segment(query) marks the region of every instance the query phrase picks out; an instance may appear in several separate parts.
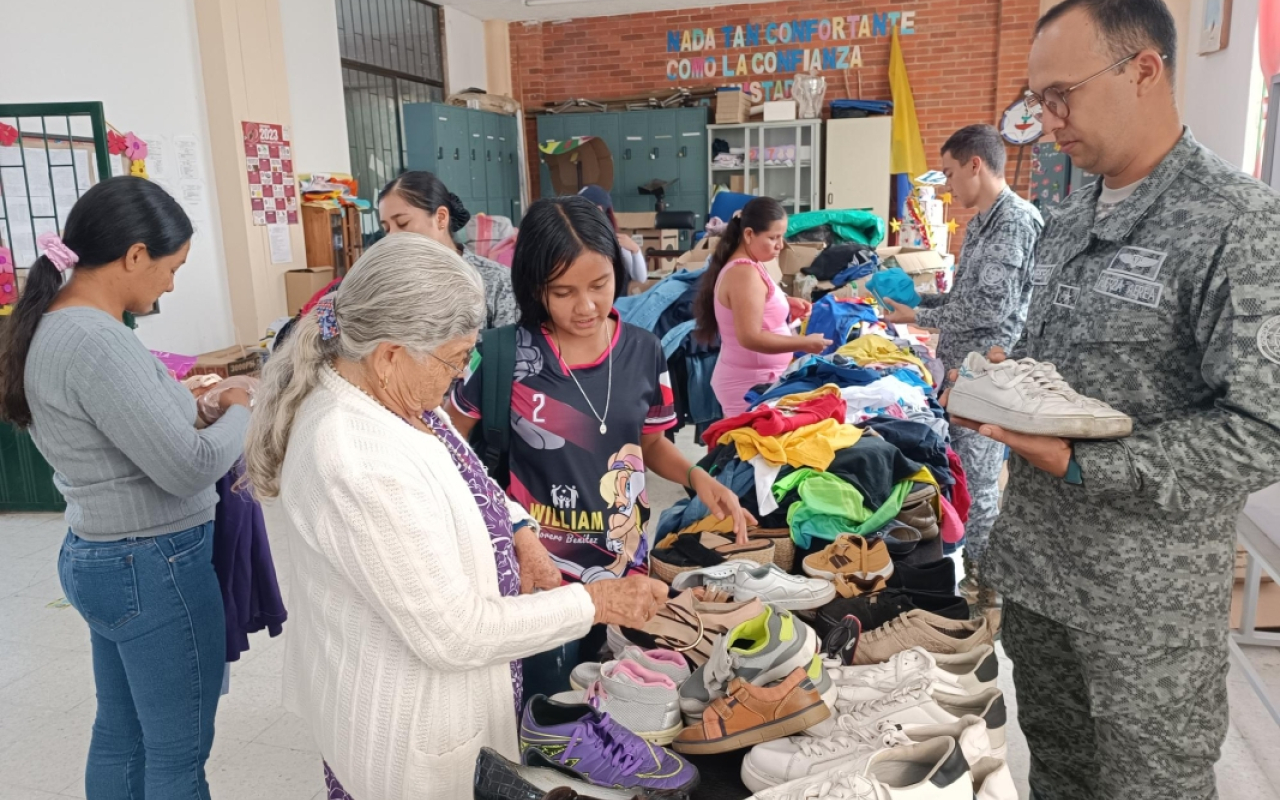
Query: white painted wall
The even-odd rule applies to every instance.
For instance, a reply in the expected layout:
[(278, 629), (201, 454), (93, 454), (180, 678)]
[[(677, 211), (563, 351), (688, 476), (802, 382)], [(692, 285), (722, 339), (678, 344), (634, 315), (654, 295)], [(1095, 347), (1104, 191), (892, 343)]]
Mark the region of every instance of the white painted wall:
[(1204, 56), (1198, 55), (1200, 28), (1206, 0), (1191, 0), (1189, 35), (1183, 45), (1187, 51), (1184, 118), (1197, 139), (1231, 164), (1252, 171), (1254, 154), (1245, 150), (1250, 139), (1250, 126), (1257, 124), (1258, 95), (1253, 73), (1257, 72), (1256, 41), (1258, 18), (1258, 0), (1233, 0), (1230, 40), (1226, 50)]
[(473, 87), (489, 90), (486, 60), (486, 41), (483, 21), (451, 6), (446, 6), (444, 10), (445, 18), (446, 76), (446, 92), (455, 93)]
[(279, 0), (285, 60), (289, 87), (295, 169), (297, 173), (318, 172), (350, 172), (350, 154), (347, 134), (335, 3), (330, 0)]
[(199, 141), (197, 202), (186, 204), (196, 228), (188, 261), (178, 274), (176, 292), (161, 298), (161, 314), (140, 320), (139, 336), (149, 348), (194, 355), (234, 344), (224, 256), (211, 169), (208, 131), (193, 0), (59, 0), (55, 3), (4, 0), (0, 32), (0, 103), (102, 101), (108, 122), (121, 130), (157, 138), (170, 149), (164, 174), (156, 171), (152, 158), (147, 161), (155, 179), (176, 195), (181, 187), (172, 153), (174, 137), (194, 135)]

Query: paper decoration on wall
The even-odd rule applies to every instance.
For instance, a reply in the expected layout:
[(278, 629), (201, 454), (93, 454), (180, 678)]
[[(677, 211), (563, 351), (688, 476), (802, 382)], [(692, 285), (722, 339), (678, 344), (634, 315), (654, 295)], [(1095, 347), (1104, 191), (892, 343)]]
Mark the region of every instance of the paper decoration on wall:
[(1019, 146), (1030, 144), (1039, 140), (1043, 134), (1043, 129), (1041, 121), (1037, 119), (1027, 104), (1027, 99), (1025, 95), (1013, 102), (1004, 112), (1001, 119), (1000, 130), (1001, 135), (1008, 143)]
[(298, 200), (294, 172), (289, 130), (281, 125), (251, 122), (242, 122), (252, 219), (255, 226), (298, 223)]
[(110, 155), (121, 155), (125, 152), (126, 146), (126, 140), (125, 136), (115, 131), (108, 131), (107, 137), (108, 141), (108, 151)]
[(953, 201), (953, 196), (951, 192), (947, 192), (940, 195), (939, 194), (939, 198), (944, 205), (950, 205)]
[(946, 224), (947, 229), (950, 235), (954, 235), (958, 229), (958, 225), (957, 221), (953, 218), (948, 220)]
[(7, 147), (13, 146), (19, 138), (19, 131), (14, 127), (4, 123), (0, 123), (0, 146)]
[(16, 273), (14, 261), (10, 250), (4, 247), (0, 247), (0, 316), (5, 316), (11, 314), (17, 299)]
[(130, 175), (136, 177), (147, 179), (151, 179), (147, 171), (145, 160), (132, 160), (130, 163)]
[(918, 185), (931, 186), (941, 186), (947, 184), (947, 179), (944, 173), (936, 170), (931, 170), (922, 174), (915, 178), (914, 183)]
[(125, 146), (124, 155), (132, 161), (136, 161), (145, 160), (148, 154), (148, 147), (145, 141), (138, 137), (134, 133), (130, 132), (125, 135)]
[(902, 227), (902, 220), (895, 218), (889, 219), (889, 225), (891, 232), (896, 233), (900, 232)]

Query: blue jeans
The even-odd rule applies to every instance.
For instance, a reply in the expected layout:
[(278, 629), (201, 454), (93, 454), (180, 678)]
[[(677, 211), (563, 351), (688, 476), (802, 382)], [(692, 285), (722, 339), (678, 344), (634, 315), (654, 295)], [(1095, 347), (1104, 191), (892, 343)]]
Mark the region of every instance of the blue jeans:
[(211, 747), (226, 655), (225, 620), (220, 588), (212, 564), (213, 524), (162, 536), (103, 543), (86, 541), (69, 531), (59, 556), (59, 574), (65, 596), (89, 624), (98, 707), (85, 776), (86, 797), (90, 800), (207, 800), (210, 796), (204, 769)]

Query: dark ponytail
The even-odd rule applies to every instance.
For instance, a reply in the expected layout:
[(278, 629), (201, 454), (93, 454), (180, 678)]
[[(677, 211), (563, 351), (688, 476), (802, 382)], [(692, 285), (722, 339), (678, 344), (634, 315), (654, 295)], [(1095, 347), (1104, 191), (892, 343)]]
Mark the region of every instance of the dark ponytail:
[(449, 211), (449, 229), (451, 236), (461, 230), (471, 219), (471, 215), (457, 195), (449, 191), (445, 184), (435, 174), (425, 171), (406, 171), (386, 185), (378, 195), (378, 202), (393, 194), (397, 195), (410, 205), (434, 215), (442, 206)]
[[(143, 243), (152, 259), (173, 255), (192, 238), (194, 228), (180, 205), (158, 185), (142, 178), (123, 176), (110, 178), (95, 185), (79, 198), (68, 215), (61, 241), (78, 257), (75, 272), (90, 271), (122, 259), (135, 244)], [(0, 419), (22, 427), (30, 426), (32, 420), (25, 389), (25, 368), (30, 347), (38, 325), (62, 287), (63, 276), (47, 256), (41, 255), (29, 270), (26, 283), (0, 337)]]
[(695, 317), (696, 321), (695, 338), (705, 344), (711, 344), (719, 332), (715, 311), (716, 284), (723, 269), (743, 242), (743, 232), (748, 229), (754, 232), (765, 232), (775, 222), (786, 219), (786, 212), (781, 203), (771, 197), (758, 197), (748, 202), (739, 214), (729, 221), (715, 250), (711, 255), (707, 271), (701, 279), (701, 285), (695, 303)]

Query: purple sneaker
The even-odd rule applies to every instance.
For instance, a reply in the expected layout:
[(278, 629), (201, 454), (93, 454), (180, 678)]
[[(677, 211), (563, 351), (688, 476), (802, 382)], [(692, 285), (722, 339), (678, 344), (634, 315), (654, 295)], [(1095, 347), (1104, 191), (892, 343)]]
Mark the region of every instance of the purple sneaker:
[(610, 718), (587, 705), (565, 705), (539, 695), (530, 699), (524, 713), (520, 730), (520, 745), (525, 765), (552, 767), (596, 786), (626, 789), (691, 791), (698, 783), (698, 770), (679, 756), (664, 748), (648, 743)]

